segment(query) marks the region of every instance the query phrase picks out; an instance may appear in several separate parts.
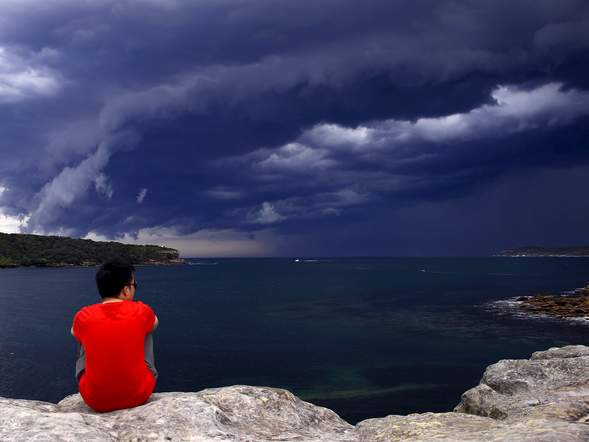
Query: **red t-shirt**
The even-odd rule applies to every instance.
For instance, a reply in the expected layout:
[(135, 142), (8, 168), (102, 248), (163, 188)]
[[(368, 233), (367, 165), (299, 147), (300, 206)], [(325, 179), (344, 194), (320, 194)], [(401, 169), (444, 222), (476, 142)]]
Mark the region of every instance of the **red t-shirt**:
[(77, 312), (73, 321), (74, 334), (84, 348), (86, 358), (84, 371), (79, 382), (79, 391), (86, 404), (96, 411), (103, 412), (126, 408), (131, 408), (145, 403), (153, 391), (156, 380), (147, 367), (144, 358), (144, 348), (145, 336), (152, 331), (155, 320), (155, 314), (149, 306), (139, 301), (122, 301), (95, 304), (84, 307)]

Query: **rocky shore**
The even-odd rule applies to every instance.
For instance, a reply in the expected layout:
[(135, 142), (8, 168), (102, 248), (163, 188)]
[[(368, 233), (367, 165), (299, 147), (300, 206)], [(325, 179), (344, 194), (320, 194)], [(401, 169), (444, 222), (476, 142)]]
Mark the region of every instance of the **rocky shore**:
[(0, 398), (0, 441), (42, 440), (61, 441), (279, 441), (331, 442), (438, 441), (580, 442), (589, 440), (589, 347), (577, 345), (536, 352), (527, 360), (502, 360), (488, 367), (478, 385), (464, 393), (455, 409), (446, 413), (426, 413), (403, 416), (393, 415), (361, 421), (355, 426), (343, 421), (334, 411), (302, 401), (286, 390), (266, 387), (236, 386), (208, 389), (198, 392), (173, 392), (153, 394), (147, 403), (139, 407), (107, 413), (96, 413), (86, 406), (78, 394), (68, 396), (57, 404), (27, 400)]
[(544, 295), (524, 296), (517, 299), (521, 309), (527, 312), (535, 313), (546, 314), (563, 318), (568, 318), (589, 317), (589, 287), (585, 287), (574, 291), (573, 293), (564, 295)]

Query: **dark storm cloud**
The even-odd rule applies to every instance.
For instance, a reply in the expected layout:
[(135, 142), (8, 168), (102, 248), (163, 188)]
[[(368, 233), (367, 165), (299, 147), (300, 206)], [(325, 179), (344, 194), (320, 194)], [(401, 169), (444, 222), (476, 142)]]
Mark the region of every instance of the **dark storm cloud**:
[(203, 228), (249, 232), (272, 227), (278, 232), (303, 232), (329, 224), (341, 226), (367, 214), (466, 196), (505, 174), (536, 167), (569, 166), (587, 161), (589, 8), (584, 1), (514, 1), (506, 2), (448, 1), (380, 2), (325, 1), (313, 2), (218, 1), (53, 1), (41, 7), (25, 0), (0, 3), (0, 115), (3, 131), (0, 147), (0, 203), (3, 213), (29, 217), (26, 230), (84, 235), (90, 232), (110, 237), (157, 227), (187, 234)]
[[(257, 186), (262, 189), (273, 184), (284, 196), (271, 206), (266, 202), (262, 207), (257, 222), (272, 223), (291, 218), (341, 214), (343, 208), (364, 205), (370, 201), (380, 203), (383, 197), (397, 206), (420, 198), (449, 197), (468, 190), (485, 180), (520, 166), (521, 159), (528, 164), (555, 163), (554, 145), (567, 150), (576, 161), (586, 152), (587, 130), (577, 129), (578, 135), (572, 143), (563, 136), (563, 127), (570, 134), (572, 121), (586, 122), (589, 114), (589, 93), (573, 90), (563, 91), (561, 85), (549, 84), (530, 90), (502, 87), (493, 92), (494, 105), (483, 105), (470, 111), (436, 118), (423, 118), (413, 121), (390, 119), (351, 128), (330, 124), (321, 124), (303, 133), (299, 139), (278, 148), (258, 150), (241, 156), (216, 161), (222, 167), (233, 168), (235, 173), (246, 171), (242, 179), (252, 178), (250, 188)], [(306, 201), (302, 197), (305, 187), (312, 191)], [(326, 194), (326, 189), (331, 189), (332, 193)], [(533, 142), (533, 151), (528, 150)], [(533, 159), (526, 158), (532, 153)]]

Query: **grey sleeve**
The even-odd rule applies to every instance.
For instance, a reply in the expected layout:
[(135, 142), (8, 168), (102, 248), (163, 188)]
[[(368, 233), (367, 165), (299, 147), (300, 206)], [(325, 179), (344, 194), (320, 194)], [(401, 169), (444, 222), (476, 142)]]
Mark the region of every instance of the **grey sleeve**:
[(158, 372), (155, 366), (154, 358), (153, 345), (153, 332), (147, 334), (145, 338), (144, 351), (144, 356), (146, 364), (148, 368), (153, 374), (157, 381), (158, 376)]
[(75, 373), (76, 381), (79, 385), (79, 381), (81, 376), (85, 369), (85, 354), (83, 346), (77, 341), (76, 340), (77, 348), (77, 352), (76, 371)]

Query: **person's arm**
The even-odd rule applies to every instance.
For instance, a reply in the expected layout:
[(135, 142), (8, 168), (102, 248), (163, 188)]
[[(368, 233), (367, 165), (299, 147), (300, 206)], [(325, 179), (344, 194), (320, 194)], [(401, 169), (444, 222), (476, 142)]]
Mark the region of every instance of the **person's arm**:
[(157, 327), (159, 322), (156, 314), (155, 319), (154, 325), (152, 331), (154, 331)]
[(83, 334), (83, 329), (82, 325), (80, 321), (81, 320), (80, 315), (80, 311), (78, 311), (74, 317), (72, 323), (70, 331), (71, 335), (79, 342), (82, 343), (81, 339), (84, 333)]
[(78, 341), (79, 341), (79, 340), (74, 333), (73, 328), (73, 327), (72, 325), (70, 332), (73, 337)]

